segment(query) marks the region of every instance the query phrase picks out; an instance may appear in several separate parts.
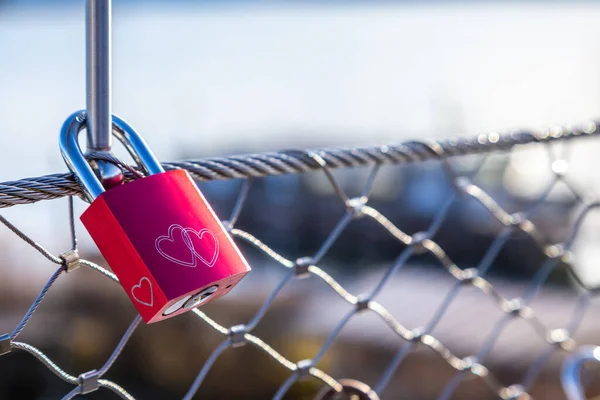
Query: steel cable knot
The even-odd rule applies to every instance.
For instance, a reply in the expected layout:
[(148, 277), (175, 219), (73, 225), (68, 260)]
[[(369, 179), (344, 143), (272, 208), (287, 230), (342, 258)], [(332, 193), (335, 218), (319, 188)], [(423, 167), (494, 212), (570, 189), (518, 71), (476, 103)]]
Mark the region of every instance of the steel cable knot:
[(462, 176), (460, 177), (456, 177), (453, 182), (455, 188), (465, 193), (471, 182), (467, 177)]
[(470, 268), (463, 270), (460, 277), (460, 283), (465, 285), (472, 284), (474, 280), (478, 278), (479, 274), (477, 268)]
[(526, 393), (525, 388), (521, 385), (511, 385), (503, 390), (501, 394), (502, 399), (509, 400), (524, 400), (531, 399), (530, 395)]
[(243, 323), (238, 325), (232, 326), (229, 330), (229, 334), (230, 342), (232, 347), (239, 347), (243, 346), (248, 342), (245, 336), (247, 332), (247, 327)]
[(425, 330), (421, 327), (416, 327), (409, 332), (407, 337), (406, 339), (411, 341), (412, 342), (420, 342), (422, 338), (425, 334)]
[(301, 257), (296, 260), (293, 267), (295, 271), (295, 277), (299, 279), (304, 279), (309, 277), (310, 275), (309, 267), (313, 265), (313, 259), (310, 257)]
[(305, 360), (298, 361), (296, 364), (297, 368), (297, 372), (299, 376), (300, 377), (304, 377), (309, 375), (310, 374), (310, 370), (313, 366), (313, 360), (309, 359), (305, 359)]
[(469, 371), (473, 374), (479, 376), (485, 376), (487, 373), (487, 368), (481, 364), (476, 356), (469, 356), (471, 357), (466, 357), (462, 360), (462, 364), (460, 369), (464, 371)]
[(364, 217), (363, 208), (366, 204), (369, 198), (365, 196), (360, 196), (362, 197), (357, 197), (348, 199), (346, 203), (346, 207), (348, 211), (351, 215), (353, 219), (358, 219)]
[(427, 250), (427, 248), (425, 248), (424, 242), (429, 239), (429, 236), (427, 232), (420, 231), (422, 232), (417, 232), (412, 235), (412, 243), (414, 247), (415, 254), (424, 254)]
[(508, 314), (515, 315), (515, 316), (520, 314), (524, 306), (521, 298), (515, 298), (504, 302), (502, 306), (502, 310)]
[(548, 332), (546, 339), (548, 343), (553, 344), (568, 351), (573, 351), (577, 345), (570, 335), (569, 331), (566, 329), (562, 329), (558, 328)]
[[(526, 220), (526, 218), (524, 214), (520, 212), (515, 213), (511, 214), (511, 225), (515, 227), (520, 228), (522, 223), (523, 224)], [(522, 229), (526, 232), (527, 232), (529, 231), (525, 229)]]
[(368, 309), (370, 304), (370, 297), (366, 295), (358, 295), (356, 301), (356, 312), (358, 313)]

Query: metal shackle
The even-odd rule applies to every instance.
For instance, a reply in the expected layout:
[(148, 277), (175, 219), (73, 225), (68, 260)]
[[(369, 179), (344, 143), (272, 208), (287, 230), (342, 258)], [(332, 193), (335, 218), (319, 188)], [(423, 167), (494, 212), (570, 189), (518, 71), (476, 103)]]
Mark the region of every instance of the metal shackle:
[(593, 361), (600, 364), (600, 346), (583, 346), (569, 355), (567, 357), (563, 363), (561, 371), (561, 377), (562, 385), (568, 400), (585, 400), (585, 395), (581, 380), (581, 369), (584, 362)]
[[(103, 186), (85, 157), (78, 142), (79, 133), (86, 127), (86, 114), (83, 110), (74, 113), (67, 118), (61, 129), (59, 143), (62, 156), (69, 168), (74, 174), (83, 191), (86, 198), (91, 202), (105, 191)], [(112, 119), (112, 133), (125, 147), (128, 152), (140, 168), (148, 175), (165, 172), (163, 168), (143, 139), (131, 126), (113, 114)]]

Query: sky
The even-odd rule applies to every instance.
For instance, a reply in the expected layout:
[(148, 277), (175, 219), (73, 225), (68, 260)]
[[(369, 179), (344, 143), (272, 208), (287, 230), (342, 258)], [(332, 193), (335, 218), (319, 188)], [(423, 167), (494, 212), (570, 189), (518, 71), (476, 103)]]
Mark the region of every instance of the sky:
[[(397, 2), (378, 3), (354, 2), (351, 7), (307, 3), (282, 6), (263, 3), (206, 4), (115, 1), (113, 28), (113, 111), (140, 131), (160, 160), (167, 160), (279, 149), (394, 142), (416, 138), (441, 138), (485, 132), (583, 122), (598, 117), (600, 108), (599, 56), (600, 44), (600, 3), (511, 3), (407, 5)], [(58, 151), (58, 131), (67, 115), (85, 107), (85, 39), (83, 2), (68, 2), (59, 7), (7, 7), (0, 14), (0, 132), (3, 136), (0, 177), (2, 181), (67, 171)], [(7, 211), (27, 230), (37, 232), (39, 239), (59, 248), (69, 242), (55, 231), (64, 222), (65, 202)], [(595, 157), (597, 149), (591, 147), (581, 156), (577, 174), (584, 177), (595, 173), (585, 165)]]

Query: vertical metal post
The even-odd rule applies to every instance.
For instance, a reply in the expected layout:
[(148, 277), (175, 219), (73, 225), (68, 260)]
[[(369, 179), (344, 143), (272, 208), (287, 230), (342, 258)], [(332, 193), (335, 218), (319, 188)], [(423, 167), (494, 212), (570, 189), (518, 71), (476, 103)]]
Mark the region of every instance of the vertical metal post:
[[(87, 146), (88, 152), (110, 152), (112, 143), (111, 72), (111, 0), (86, 0), (86, 70)], [(123, 182), (123, 172), (115, 165), (101, 161), (97, 161), (93, 164), (103, 184), (107, 189)]]
[(87, 67), (86, 82), (87, 94), (86, 98), (87, 106), (87, 133), (88, 141), (87, 146), (89, 151), (110, 151), (111, 147), (111, 67), (111, 0), (87, 0), (86, 9), (86, 51)]

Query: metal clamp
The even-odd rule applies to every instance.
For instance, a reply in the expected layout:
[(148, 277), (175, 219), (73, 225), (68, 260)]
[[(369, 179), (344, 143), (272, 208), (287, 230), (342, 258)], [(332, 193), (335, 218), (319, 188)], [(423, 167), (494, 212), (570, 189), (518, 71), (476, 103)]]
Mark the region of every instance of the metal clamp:
[(71, 249), (64, 252), (59, 255), (63, 262), (63, 265), (66, 273), (71, 272), (79, 268), (81, 264), (80, 263), (81, 260), (78, 253), (78, 249)]
[(475, 268), (467, 268), (462, 271), (460, 282), (461, 284), (466, 285), (472, 284), (475, 279), (479, 278), (479, 271)]
[(422, 327), (416, 327), (410, 331), (410, 335), (407, 339), (413, 342), (419, 342), (423, 339), (422, 338), (426, 333), (425, 329)]
[(365, 310), (369, 308), (370, 303), (370, 299), (371, 300), (369, 296), (361, 295), (357, 297), (357, 298), (355, 306), (356, 306), (356, 311), (357, 313)]
[(585, 400), (585, 394), (581, 382), (581, 368), (584, 362), (589, 361), (595, 361), (596, 363), (600, 363), (600, 346), (584, 346), (567, 357), (563, 363), (561, 371), (561, 380), (566, 396), (568, 400)]
[(467, 177), (461, 176), (463, 177), (458, 177), (453, 180), (453, 183), (456, 189), (460, 190), (462, 192), (466, 192), (467, 188), (471, 185), (471, 181)]
[(233, 326), (229, 329), (229, 333), (231, 345), (233, 347), (240, 347), (246, 344), (247, 342), (245, 335), (247, 332), (247, 327), (243, 324)]
[(364, 196), (360, 197), (347, 199), (346, 206), (351, 215), (353, 219), (356, 219), (364, 217), (363, 208), (367, 202), (368, 198)]
[(308, 278), (310, 275), (309, 267), (313, 264), (313, 262), (312, 258), (308, 257), (301, 257), (296, 260), (294, 265), (296, 278), (301, 279)]
[(96, 370), (92, 370), (85, 373), (81, 374), (78, 378), (80, 389), (80, 394), (87, 394), (91, 392), (95, 391), (99, 388), (99, 384), (98, 380), (100, 377), (100, 372)]
[(415, 252), (415, 254), (423, 254), (428, 250), (423, 246), (424, 241), (429, 239), (429, 235), (427, 232), (419, 231), (421, 232), (417, 232), (412, 235), (412, 242), (414, 246)]
[(512, 385), (508, 387), (507, 387), (503, 394), (503, 398), (506, 398), (506, 400), (512, 400), (531, 399), (531, 398), (526, 392), (525, 388), (521, 385)]
[(313, 360), (309, 359), (304, 359), (306, 360), (301, 360), (296, 363), (297, 367), (297, 373), (298, 373), (301, 378), (310, 374), (310, 369), (312, 368), (313, 364)]

